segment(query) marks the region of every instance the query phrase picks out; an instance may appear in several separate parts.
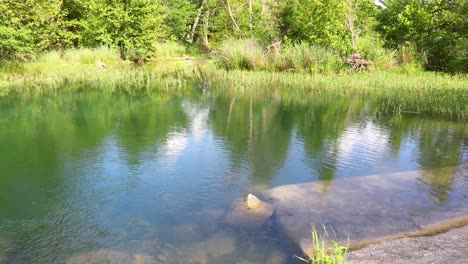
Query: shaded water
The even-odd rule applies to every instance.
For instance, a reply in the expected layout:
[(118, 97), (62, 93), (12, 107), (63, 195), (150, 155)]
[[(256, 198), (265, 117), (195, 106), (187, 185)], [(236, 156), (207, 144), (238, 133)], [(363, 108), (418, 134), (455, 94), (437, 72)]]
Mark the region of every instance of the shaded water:
[[(141, 259), (172, 263), (239, 263), (246, 261), (261, 263), (290, 257), (297, 251), (272, 218), (262, 229), (253, 231), (228, 226), (222, 219), (234, 200), (252, 192), (260, 195), (269, 188), (289, 184), (348, 178), (377, 174), (464, 165), (468, 164), (468, 128), (464, 122), (425, 118), (417, 115), (401, 116), (382, 116), (367, 102), (354, 98), (328, 98), (324, 95), (304, 100), (284, 100), (280, 98), (216, 96), (193, 93), (181, 96), (153, 93), (132, 95), (91, 91), (53, 93), (38, 97), (13, 96), (0, 99), (0, 262), (15, 263), (63, 263), (76, 254), (102, 249), (93, 256), (113, 255), (121, 261), (139, 254), (147, 255)], [(467, 195), (457, 185), (466, 183), (466, 178), (460, 182), (452, 174), (446, 176), (420, 179), (414, 191), (426, 195), (435, 206), (443, 208), (455, 200), (466, 199)]]

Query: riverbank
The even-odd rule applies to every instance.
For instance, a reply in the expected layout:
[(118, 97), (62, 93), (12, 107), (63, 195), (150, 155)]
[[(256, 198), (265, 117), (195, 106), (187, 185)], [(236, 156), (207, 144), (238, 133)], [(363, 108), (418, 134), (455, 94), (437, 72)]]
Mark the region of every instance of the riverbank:
[(468, 246), (468, 216), (462, 219), (458, 219), (437, 225), (431, 228), (424, 229), (420, 232), (416, 232), (404, 235), (404, 238), (394, 239), (381, 241), (376, 244), (370, 244), (359, 250), (353, 251), (348, 256), (347, 264), (366, 264), (389, 263), (401, 264), (412, 263), (418, 264), (433, 263), (466, 263), (466, 249)]
[[(62, 54), (58, 52), (48, 52), (32, 62), (3, 64), (0, 68), (0, 95), (5, 95), (11, 92), (17, 92), (33, 94), (70, 87), (79, 89), (88, 88), (101, 89), (109, 91), (124, 90), (131, 92), (139, 90), (162, 90), (175, 92), (185, 89), (191, 89), (194, 85), (213, 92), (220, 91), (240, 95), (244, 94), (260, 96), (280, 96), (283, 100), (305, 98), (322, 94), (369, 98), (378, 108), (379, 113), (402, 113), (425, 114), (466, 119), (468, 115), (468, 76), (429, 72), (419, 72), (412, 74), (406, 74), (389, 71), (360, 72), (356, 73), (348, 72), (325, 74), (309, 74), (290, 72), (247, 71), (222, 69), (215, 60), (198, 59), (170, 60), (167, 56), (139, 66), (127, 61), (120, 60), (117, 52), (107, 49), (92, 50), (66, 51)], [(107, 67), (99, 69), (96, 64), (101, 58)]]

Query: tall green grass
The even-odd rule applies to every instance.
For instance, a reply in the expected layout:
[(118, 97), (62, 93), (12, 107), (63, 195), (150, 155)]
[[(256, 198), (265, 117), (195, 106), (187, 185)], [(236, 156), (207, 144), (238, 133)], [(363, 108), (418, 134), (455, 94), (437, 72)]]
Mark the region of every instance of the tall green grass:
[(224, 69), (229, 70), (274, 71), (281, 71), (305, 73), (310, 73), (314, 74), (319, 73), (332, 73), (337, 72), (343, 69), (343, 64), (342, 60), (337, 54), (326, 48), (304, 44), (298, 44), (282, 49), (280, 53), (273, 52), (262, 46), (257, 41), (250, 39), (244, 40), (233, 40), (223, 43), (216, 55), (216, 59), (219, 66)]
[[(381, 71), (354, 73), (343, 71), (335, 72), (335, 67), (338, 63), (337, 59), (326, 50), (309, 46), (297, 46), (289, 50), (289, 55), (275, 54), (265, 51), (261, 52), (258, 44), (252, 42), (251, 51), (245, 53), (245, 46), (239, 45), (239, 58), (235, 54), (225, 61), (226, 65), (239, 65), (231, 68), (227, 66), (219, 69), (219, 60), (216, 64), (209, 62), (156, 60), (138, 67), (127, 61), (120, 60), (118, 51), (106, 48), (90, 50), (69, 50), (62, 53), (52, 51), (42, 55), (35, 61), (20, 64), (11, 62), (0, 64), (0, 95), (5, 95), (12, 91), (21, 91), (34, 93), (66, 87), (114, 89), (137, 90), (171, 90), (191, 89), (194, 84), (199, 84), (213, 92), (244, 94), (263, 96), (274, 94), (293, 100), (326, 94), (330, 95), (359, 96), (365, 98), (383, 113), (402, 113), (406, 112), (462, 118), (468, 118), (468, 77), (463, 75), (453, 76), (430, 72), (415, 72), (410, 74), (397, 71)], [(97, 59), (102, 59), (107, 65), (106, 70), (99, 70), (96, 66)], [(290, 71), (277, 70), (278, 64), (282, 67), (295, 67)], [(275, 56), (280, 56), (272, 61), (266, 60)], [(246, 71), (242, 69), (260, 69), (257, 71)]]
[(294, 45), (284, 48), (280, 53), (273, 57), (270, 57), (270, 62), (276, 71), (290, 71), (302, 73), (322, 74), (326, 74), (338, 72), (344, 68), (344, 64), (341, 57), (329, 49), (318, 46), (313, 46), (305, 44), (297, 44), (299, 45)]
[(236, 70), (230, 71), (207, 69), (208, 73), (206, 75), (215, 90), (227, 91), (236, 94), (253, 94), (257, 96), (263, 96), (279, 91), (284, 98), (298, 98), (312, 96), (319, 96), (323, 94), (343, 96), (358, 96), (366, 98), (378, 108), (383, 113), (399, 113), (410, 112), (415, 114), (447, 116), (457, 118), (468, 118), (468, 76), (454, 76), (429, 72), (407, 75), (395, 72), (366, 72), (349, 74), (319, 75), (302, 74), (286, 72), (252, 72)]
[[(141, 89), (188, 89), (193, 81), (198, 81), (192, 67), (187, 67), (183, 61), (162, 61), (156, 60), (141, 67), (134, 66), (131, 62), (121, 60), (117, 50), (109, 49), (104, 47), (97, 49), (68, 50), (63, 53), (56, 51), (52, 51), (42, 54), (34, 61), (20, 64), (16, 63), (0, 64), (0, 95), (5, 95), (12, 91), (19, 92), (40, 93), (46, 91), (59, 89), (63, 87), (75, 86), (81, 88), (93, 87), (93, 88), (134, 90)], [(96, 63), (101, 58), (107, 66), (105, 69), (98, 69)]]
[[(303, 43), (294, 44), (290, 44), (274, 49), (270, 47), (264, 47), (256, 41), (251, 39), (234, 39), (222, 43), (215, 57), (218, 64), (222, 69), (232, 70), (269, 71), (302, 73), (315, 74), (329, 74), (345, 72), (348, 70), (346, 63), (349, 56), (344, 55), (330, 49)], [(372, 61), (370, 71), (394, 71), (406, 74), (416, 74), (424, 71), (425, 60), (424, 55), (417, 53), (415, 47), (411, 45), (402, 46), (395, 50), (383, 48), (383, 42), (378, 37), (365, 35), (359, 38), (357, 50), (353, 51), (363, 54), (366, 59)]]
[(227, 70), (264, 70), (267, 64), (267, 58), (263, 50), (263, 48), (258, 42), (254, 40), (249, 39), (247, 40), (233, 40), (225, 42), (221, 45), (219, 51), (217, 55), (217, 61), (219, 66)]
[(358, 52), (362, 53), (366, 58), (373, 62), (370, 69), (377, 71), (392, 71), (397, 69), (399, 65), (398, 66), (397, 54), (397, 50), (392, 50), (383, 48), (383, 43), (381, 39), (373, 36), (366, 35), (358, 38)]
[(328, 248), (326, 245), (326, 238), (328, 237), (328, 233), (324, 224), (320, 233), (313, 225), (311, 230), (312, 241), (313, 247), (309, 253), (309, 258), (307, 259), (296, 256), (295, 257), (307, 263), (312, 264), (344, 264), (346, 260), (348, 252), (348, 246), (341, 246), (337, 241), (333, 240), (332, 243), (332, 247)]

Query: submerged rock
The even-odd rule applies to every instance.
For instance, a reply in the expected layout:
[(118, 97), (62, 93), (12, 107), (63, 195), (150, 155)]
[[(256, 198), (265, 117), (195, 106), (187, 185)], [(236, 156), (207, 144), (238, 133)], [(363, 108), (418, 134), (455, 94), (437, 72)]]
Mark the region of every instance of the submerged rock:
[(245, 228), (250, 229), (256, 229), (262, 227), (270, 218), (273, 214), (274, 210), (273, 206), (267, 203), (262, 201), (253, 195), (249, 194), (246, 199), (239, 199), (234, 202), (230, 212), (225, 216), (225, 222), (232, 226)]
[(141, 254), (134, 254), (132, 264), (157, 264), (162, 262), (155, 261), (157, 260), (152, 256)]
[(337, 240), (346, 245), (349, 239), (354, 242), (410, 231), (419, 228), (419, 226), (466, 214), (468, 206), (462, 197), (455, 196), (446, 202), (451, 204), (443, 209), (438, 202), (432, 198), (430, 193), (421, 188), (421, 178), (426, 175), (441, 176), (452, 175), (455, 180), (465, 174), (464, 170), (455, 170), (451, 167), (431, 170), (416, 171), (359, 177), (312, 183), (285, 185), (271, 189), (267, 194), (275, 207), (276, 220), (280, 229), (284, 231), (291, 242), (295, 243), (302, 249), (303, 253), (308, 254), (312, 248), (311, 233), (311, 224), (318, 226), (324, 224), (330, 232), (328, 237), (323, 238), (328, 241)]
[(271, 253), (266, 260), (266, 264), (283, 264), (287, 263), (285, 254), (279, 251), (275, 251)]
[(236, 241), (234, 237), (226, 233), (222, 232), (213, 235), (204, 240), (194, 243), (192, 247), (186, 247), (182, 248), (174, 249), (174, 252), (169, 254), (171, 256), (176, 256), (177, 261), (175, 261), (176, 263), (193, 264), (206, 264), (213, 261), (213, 258), (219, 258), (233, 253), (236, 249)]
[(101, 249), (94, 251), (86, 252), (69, 258), (66, 263), (69, 264), (156, 264), (160, 263), (152, 256), (141, 254), (134, 254), (133, 257), (130, 253), (126, 252), (119, 251), (107, 249)]
[(0, 263), (8, 263), (7, 253), (8, 245), (9, 244), (7, 240), (0, 240)]
[(230, 254), (234, 252), (236, 247), (236, 243), (235, 238), (225, 233), (217, 233), (210, 237), (206, 240), (201, 242), (199, 249), (204, 252), (209, 256), (216, 257), (225, 255)]
[(188, 223), (186, 224), (182, 224), (175, 227), (172, 232), (177, 240), (177, 241), (182, 242), (190, 242), (199, 240), (203, 237), (199, 230), (198, 226)]
[(130, 253), (113, 250), (105, 249), (102, 249), (94, 251), (86, 252), (79, 255), (73, 256), (68, 259), (66, 263), (69, 264), (99, 264), (103, 263), (110, 264), (125, 264), (132, 263), (132, 257)]

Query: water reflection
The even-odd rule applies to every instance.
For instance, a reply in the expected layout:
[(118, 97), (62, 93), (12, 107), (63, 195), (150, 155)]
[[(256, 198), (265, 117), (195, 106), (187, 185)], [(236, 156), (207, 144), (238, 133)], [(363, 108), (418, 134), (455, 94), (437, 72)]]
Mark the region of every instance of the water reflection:
[[(33, 260), (44, 263), (63, 262), (73, 254), (102, 248), (123, 249), (152, 256), (166, 257), (171, 252), (183, 259), (187, 254), (173, 253), (198, 243), (206, 246), (189, 252), (208, 261), (229, 263), (246, 259), (263, 262), (273, 254), (291, 255), (276, 226), (272, 225), (254, 234), (224, 226), (222, 220), (232, 201), (250, 191), (259, 192), (277, 185), (348, 178), (393, 172), (458, 166), (467, 162), (467, 128), (464, 123), (430, 119), (418, 116), (376, 116), (372, 106), (360, 99), (319, 96), (300, 100), (283, 100), (279, 97), (215, 96), (156, 94), (129, 95), (88, 91), (52, 94), (40, 97), (13, 97), (0, 99), (0, 260), (8, 258), (10, 262), (24, 263)], [(466, 199), (459, 186), (466, 186), (467, 179), (460, 181), (454, 168), (419, 175), (415, 192), (423, 193), (441, 208), (450, 207), (454, 199)], [(210, 251), (211, 241), (223, 241), (229, 249), (223, 255), (198, 256), (200, 250)], [(263, 252), (259, 257), (251, 252)]]

